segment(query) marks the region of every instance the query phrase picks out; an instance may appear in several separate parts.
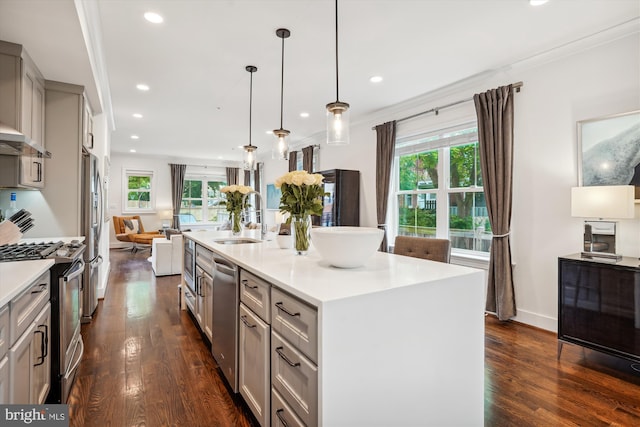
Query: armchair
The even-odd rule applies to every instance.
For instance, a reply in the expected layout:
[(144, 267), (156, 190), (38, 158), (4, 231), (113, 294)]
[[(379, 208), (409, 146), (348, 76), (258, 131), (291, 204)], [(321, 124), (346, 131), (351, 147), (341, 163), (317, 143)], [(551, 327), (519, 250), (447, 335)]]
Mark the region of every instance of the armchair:
[(133, 243), (132, 252), (136, 252), (138, 249), (138, 244), (151, 245), (153, 239), (157, 237), (165, 237), (159, 232), (145, 232), (141, 219), (139, 215), (135, 215), (133, 216), (113, 216), (113, 221), (116, 238), (117, 240), (125, 242)]

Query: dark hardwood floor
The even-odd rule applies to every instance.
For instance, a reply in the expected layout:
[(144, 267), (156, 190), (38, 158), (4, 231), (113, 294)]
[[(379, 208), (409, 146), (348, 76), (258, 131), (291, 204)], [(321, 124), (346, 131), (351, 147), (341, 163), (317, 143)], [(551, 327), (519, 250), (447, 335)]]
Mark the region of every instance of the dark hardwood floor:
[[(85, 354), (68, 402), (72, 426), (250, 426), (255, 424), (243, 403), (231, 397), (203, 340), (189, 315), (178, 307), (178, 276), (155, 277), (146, 259), (150, 254), (113, 250), (111, 254), (111, 271), (106, 299), (100, 302), (96, 319), (82, 328), (85, 345)], [(485, 349), (485, 426), (640, 426), (640, 374), (631, 369), (629, 363), (566, 344), (561, 359), (557, 359), (557, 342), (555, 334), (512, 322), (503, 323), (487, 315)]]

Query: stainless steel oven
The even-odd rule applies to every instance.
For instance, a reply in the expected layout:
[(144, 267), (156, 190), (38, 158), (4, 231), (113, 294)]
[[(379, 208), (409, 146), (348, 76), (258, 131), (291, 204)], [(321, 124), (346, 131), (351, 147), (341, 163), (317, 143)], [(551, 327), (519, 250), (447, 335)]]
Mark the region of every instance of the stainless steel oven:
[(80, 297), (83, 284), (83, 276), (85, 264), (82, 259), (78, 259), (59, 277), (58, 282), (59, 287), (58, 291), (60, 312), (59, 345), (61, 350), (59, 360), (53, 360), (57, 365), (57, 373), (60, 384), (61, 402), (66, 402), (84, 351), (84, 346), (80, 332)]

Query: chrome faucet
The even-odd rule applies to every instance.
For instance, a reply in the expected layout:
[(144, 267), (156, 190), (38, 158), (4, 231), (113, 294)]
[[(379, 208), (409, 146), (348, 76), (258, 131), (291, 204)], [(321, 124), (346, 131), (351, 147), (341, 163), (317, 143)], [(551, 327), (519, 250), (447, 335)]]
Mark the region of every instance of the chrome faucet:
[[(267, 226), (265, 216), (266, 211), (265, 204), (266, 201), (260, 193), (254, 190), (243, 196), (242, 200), (242, 204), (244, 207), (247, 197), (251, 194), (255, 194), (260, 200), (260, 207), (259, 212), (261, 227), (261, 240), (264, 240), (267, 233)], [(254, 206), (254, 211), (258, 212), (257, 211)]]

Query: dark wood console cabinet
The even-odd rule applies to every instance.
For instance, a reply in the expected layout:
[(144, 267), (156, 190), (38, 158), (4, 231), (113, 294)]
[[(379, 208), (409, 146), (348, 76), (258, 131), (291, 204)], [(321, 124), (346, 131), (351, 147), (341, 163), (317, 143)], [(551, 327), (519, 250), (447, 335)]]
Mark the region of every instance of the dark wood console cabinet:
[(575, 344), (640, 363), (640, 262), (637, 258), (625, 257), (620, 261), (616, 262), (591, 258), (583, 258), (578, 254), (558, 258), (558, 273), (559, 290), (558, 301), (558, 328), (559, 352), (563, 342)]

